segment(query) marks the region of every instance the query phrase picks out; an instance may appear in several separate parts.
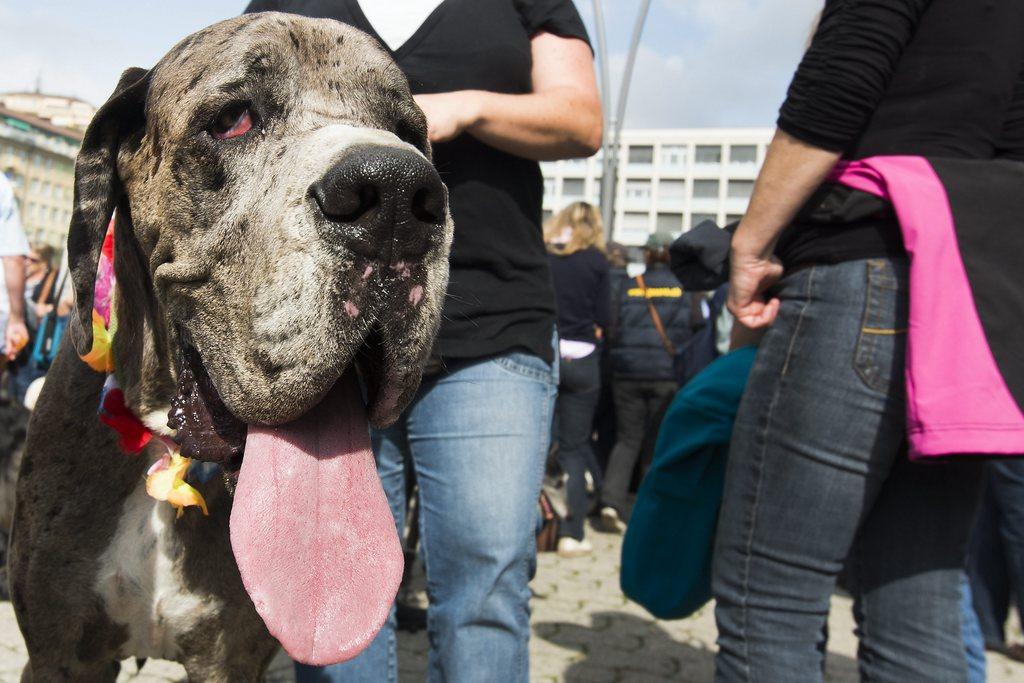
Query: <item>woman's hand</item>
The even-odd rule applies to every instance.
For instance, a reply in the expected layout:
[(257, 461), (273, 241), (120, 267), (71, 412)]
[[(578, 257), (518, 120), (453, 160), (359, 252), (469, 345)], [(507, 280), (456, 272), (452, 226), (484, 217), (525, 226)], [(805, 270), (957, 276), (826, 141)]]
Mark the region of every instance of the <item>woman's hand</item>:
[(37, 319), (41, 319), (50, 313), (54, 308), (52, 304), (42, 303), (37, 303), (33, 305)]
[(443, 143), (458, 137), (479, 119), (479, 93), (467, 90), (425, 95), (417, 95), (413, 98), (426, 115), (428, 126), (428, 135), (431, 143)]
[(765, 330), (774, 322), (779, 310), (780, 300), (768, 297), (768, 292), (783, 276), (783, 266), (773, 255), (779, 237), (814, 191), (826, 178), (840, 157), (838, 152), (817, 148), (796, 138), (781, 130), (777, 130), (757, 179), (747, 212), (733, 236), (730, 265), (730, 290), (728, 308), (744, 326), (753, 330)]
[(737, 231), (730, 259), (730, 285), (728, 307), (741, 325), (752, 330), (762, 330), (771, 326), (778, 313), (780, 302), (778, 298), (769, 298), (767, 293), (783, 276), (783, 266), (767, 249), (746, 245), (741, 241), (737, 243), (742, 226)]
[(4, 354), (8, 360), (14, 360), (27, 343), (29, 339), (28, 331), (23, 319), (17, 319), (12, 316), (8, 321), (5, 331), (4, 346), (3, 350)]

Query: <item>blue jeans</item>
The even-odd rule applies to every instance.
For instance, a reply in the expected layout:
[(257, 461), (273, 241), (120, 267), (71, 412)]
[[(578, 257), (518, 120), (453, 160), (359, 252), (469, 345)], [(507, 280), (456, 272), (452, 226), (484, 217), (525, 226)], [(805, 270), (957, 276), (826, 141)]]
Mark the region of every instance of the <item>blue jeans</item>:
[(986, 683), (986, 667), (985, 643), (978, 617), (974, 609), (970, 582), (965, 574), (962, 581), (961, 606), (961, 617), (964, 642), (968, 667), (968, 683)]
[(904, 351), (907, 320), (907, 263), (903, 260), (878, 259), (807, 268), (787, 276), (777, 289), (782, 303), (777, 321), (764, 337), (734, 427), (716, 544), (713, 581), (720, 648), (716, 660), (717, 681), (822, 681), (830, 601), (841, 570), (854, 597), (861, 676), (870, 681), (966, 682), (968, 675), (961, 621), (961, 586), (967, 544), (980, 487), (979, 464), (911, 464), (905, 453)]
[[(533, 354), (511, 352), (489, 359), (466, 362), (450, 361), (444, 374), (425, 378), (413, 403), (393, 427), (372, 433), (378, 469), (400, 532), (404, 529), (406, 460), (412, 463), (419, 487), (421, 552), (427, 574), (429, 655), (428, 676), (430, 681), (492, 681), (497, 671), (503, 681), (526, 682), (529, 668), (529, 582), (536, 569), (535, 534), (538, 504), (557, 384), (557, 369)], [(370, 647), (351, 662), (324, 668), (296, 665), (297, 683), (320, 681), (397, 681), (395, 611)]]

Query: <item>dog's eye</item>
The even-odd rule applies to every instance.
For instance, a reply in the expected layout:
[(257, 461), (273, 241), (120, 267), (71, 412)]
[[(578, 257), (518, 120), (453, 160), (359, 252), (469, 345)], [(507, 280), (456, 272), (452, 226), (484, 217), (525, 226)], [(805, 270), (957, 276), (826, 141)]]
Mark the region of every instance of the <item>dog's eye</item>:
[(213, 137), (220, 140), (224, 140), (239, 137), (250, 131), (253, 126), (252, 117), (248, 103), (234, 103), (224, 108), (217, 116), (210, 128), (210, 132)]

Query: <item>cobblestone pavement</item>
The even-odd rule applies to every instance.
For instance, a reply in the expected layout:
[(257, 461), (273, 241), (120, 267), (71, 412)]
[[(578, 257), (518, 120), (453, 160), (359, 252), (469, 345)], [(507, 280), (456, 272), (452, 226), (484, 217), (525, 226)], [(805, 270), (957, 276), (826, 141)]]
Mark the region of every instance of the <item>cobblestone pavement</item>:
[[(541, 555), (537, 577), (533, 583), (533, 637), (531, 643), (531, 680), (540, 682), (577, 681), (642, 683), (667, 680), (703, 683), (712, 681), (715, 631), (711, 606), (689, 620), (667, 622), (654, 620), (643, 609), (627, 601), (618, 588), (617, 570), (621, 537), (593, 532), (594, 556), (566, 561), (552, 554)], [(858, 680), (854, 658), (856, 646), (849, 600), (838, 596), (834, 601), (830, 628), (831, 638), (828, 661), (828, 681), (852, 683)], [(9, 603), (0, 603), (0, 683), (17, 682), (25, 659), (25, 650)], [(428, 643), (424, 632), (399, 635), (401, 681), (423, 681)], [(134, 663), (126, 663), (119, 680), (140, 683), (161, 683), (184, 681), (184, 671), (176, 664), (152, 660), (136, 675)], [(989, 655), (989, 679), (990, 683), (1024, 682), (1024, 666), (995, 655)], [(274, 663), (268, 679), (270, 683), (292, 683), (291, 664), (281, 655)]]

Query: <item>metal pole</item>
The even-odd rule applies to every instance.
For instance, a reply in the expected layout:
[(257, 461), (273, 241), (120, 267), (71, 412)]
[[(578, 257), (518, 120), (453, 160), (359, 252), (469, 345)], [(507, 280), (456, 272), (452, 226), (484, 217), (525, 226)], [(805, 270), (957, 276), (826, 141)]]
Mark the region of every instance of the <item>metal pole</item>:
[[(601, 199), (602, 215), (608, 237), (612, 238), (621, 135), (626, 109), (630, 84), (645, 22), (650, 8), (651, 0), (643, 0), (636, 20), (626, 61), (615, 114), (606, 120), (602, 175)], [(606, 113), (611, 111), (611, 95), (608, 84), (608, 68), (604, 24), (601, 0), (594, 0), (595, 13), (598, 35), (599, 56), (601, 63), (603, 93), (602, 98)]]
[(612, 116), (613, 106), (612, 94), (610, 88), (610, 68), (608, 62), (605, 25), (604, 21), (602, 0), (593, 0), (598, 47), (599, 72), (601, 85), (602, 108), (604, 117), (602, 151), (602, 169), (600, 195), (599, 199), (606, 236), (610, 240), (612, 233), (612, 196), (614, 192), (614, 185), (611, 179), (612, 170), (611, 147), (612, 132), (614, 124)]

